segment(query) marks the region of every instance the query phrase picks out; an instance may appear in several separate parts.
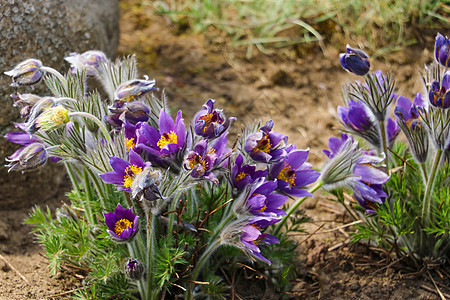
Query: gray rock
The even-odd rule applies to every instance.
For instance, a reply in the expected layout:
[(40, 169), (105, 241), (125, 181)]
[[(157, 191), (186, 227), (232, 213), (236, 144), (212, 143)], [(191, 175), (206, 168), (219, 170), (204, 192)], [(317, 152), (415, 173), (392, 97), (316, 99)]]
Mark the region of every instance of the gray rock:
[[(100, 50), (104, 52), (112, 59), (116, 54), (119, 40), (119, 9), (118, 0), (44, 0), (40, 1), (28, 0), (0, 0), (0, 76), (0, 136), (13, 129), (13, 123), (20, 121), (18, 109), (13, 107), (10, 95), (18, 92), (23, 93), (34, 93), (44, 97), (50, 93), (42, 82), (33, 87), (22, 87), (18, 89), (10, 87), (11, 78), (3, 74), (4, 71), (10, 70), (27, 58), (36, 58), (40, 60), (46, 65), (63, 72), (67, 72), (69, 65), (63, 60), (70, 52), (77, 52), (81, 53), (88, 50)], [(49, 164), (38, 171), (25, 174), (12, 173), (8, 174), (6, 168), (0, 167), (0, 209), (9, 209), (26, 207), (33, 203), (43, 202), (50, 197), (55, 195), (57, 189), (64, 181), (65, 171), (62, 166)], [(17, 147), (0, 137), (0, 164), (3, 164), (5, 157), (11, 155)]]

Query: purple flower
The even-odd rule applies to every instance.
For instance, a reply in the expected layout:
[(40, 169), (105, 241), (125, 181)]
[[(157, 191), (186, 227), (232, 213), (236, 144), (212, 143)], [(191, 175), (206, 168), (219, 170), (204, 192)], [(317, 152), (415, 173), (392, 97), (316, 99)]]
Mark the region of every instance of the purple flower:
[(76, 52), (70, 53), (69, 56), (64, 58), (68, 62), (71, 64), (70, 72), (74, 74), (81, 71), (85, 70), (87, 76), (97, 76), (100, 72), (100, 63), (105, 63), (108, 61), (105, 54), (103, 52), (94, 50), (90, 50), (80, 54)]
[(346, 47), (346, 53), (341, 53), (339, 56), (342, 67), (349, 72), (362, 76), (367, 74), (370, 69), (370, 64), (368, 55), (360, 49), (351, 48), (348, 44)]
[(268, 170), (260, 170), (256, 171), (256, 167), (247, 164), (243, 165), (243, 157), (240, 153), (236, 159), (235, 164), (231, 170), (231, 179), (234, 187), (239, 190), (243, 190), (246, 186), (251, 184), (259, 178), (268, 176)]
[(387, 137), (389, 146), (392, 146), (394, 142), (400, 131), (400, 127), (398, 126), (397, 122), (392, 119), (393, 118), (388, 118), (385, 129), (386, 129)]
[(228, 148), (226, 148), (227, 140), (226, 134), (223, 134), (216, 140), (212, 146), (208, 148), (208, 140), (203, 139), (199, 141), (193, 150), (189, 151), (184, 165), (185, 169), (191, 171), (191, 176), (195, 178), (203, 178), (207, 179), (211, 181), (217, 185), (219, 183), (217, 178), (212, 172), (213, 169), (219, 166), (224, 160), (227, 157), (231, 154), (231, 150)]
[[(46, 147), (48, 147), (48, 145), (40, 140), (34, 136), (26, 132), (9, 132), (3, 137), (9, 141), (16, 144), (24, 146), (27, 146), (34, 143), (38, 143), (42, 144)], [(20, 153), (27, 147), (22, 147), (15, 151), (8, 159), (12, 160), (20, 156)], [(61, 158), (57, 156), (49, 156), (48, 159), (53, 162), (57, 162), (61, 160)], [(24, 124), (20, 123), (16, 123), (14, 127), (24, 130), (25, 128)], [(45, 164), (45, 162), (42, 163)]]
[(125, 272), (126, 274), (130, 279), (137, 280), (141, 279), (144, 274), (145, 270), (143, 265), (138, 260), (129, 258), (128, 263), (127, 262)]
[(245, 144), (244, 149), (249, 154), (252, 159), (258, 162), (263, 162), (267, 163), (278, 162), (286, 157), (286, 151), (283, 149), (284, 145), (287, 141), (288, 137), (279, 133), (271, 131), (274, 124), (272, 120), (269, 120), (264, 126), (260, 128), (258, 132), (249, 135), (247, 139)]
[(119, 203), (113, 212), (104, 213), (105, 221), (108, 228), (108, 232), (113, 239), (118, 242), (126, 242), (131, 240), (137, 233), (139, 229), (139, 222), (138, 224), (139, 217), (134, 215), (132, 208), (128, 209), (123, 208)]
[(432, 105), (438, 107), (443, 108), (445, 109), (450, 107), (450, 72), (448, 72), (443, 76), (442, 85), (443, 86), (440, 86), (438, 81), (433, 81), (431, 88), (429, 92), (429, 100)]
[(322, 174), (319, 179), (324, 183), (323, 188), (329, 191), (333, 190), (339, 187), (351, 187), (358, 202), (364, 207), (374, 207), (376, 203), (382, 204), (386, 196), (380, 185), (384, 184), (390, 177), (376, 165), (380, 163), (385, 159), (369, 155), (364, 151), (358, 148), (358, 144), (349, 137), (342, 133), (341, 139), (333, 137), (329, 139), (329, 146), (330, 150), (323, 151), (330, 159), (326, 165), (322, 168)]
[(147, 77), (145, 80), (135, 79), (126, 82), (121, 84), (116, 90), (114, 94), (114, 100), (117, 101), (129, 102), (134, 100), (153, 90), (155, 85), (155, 80), (150, 80), (149, 81)]
[(389, 180), (389, 176), (384, 172), (373, 165), (381, 162), (384, 158), (381, 159), (370, 155), (364, 155), (357, 161), (357, 165), (354, 167), (353, 172), (355, 175), (359, 176), (360, 180), (355, 180), (351, 186), (353, 190), (355, 198), (360, 205), (366, 209), (366, 213), (371, 213), (376, 211), (372, 210), (376, 207), (376, 204), (383, 204), (387, 195), (383, 190), (382, 185)]
[(30, 113), (33, 106), (38, 102), (44, 98), (42, 98), (33, 94), (14, 94), (10, 95), (14, 101), (14, 106), (20, 108), (20, 111), (21, 117), (27, 117)]
[(132, 148), (129, 152), (129, 158), (130, 162), (125, 161), (125, 160), (118, 157), (110, 157), (110, 163), (114, 171), (107, 172), (99, 175), (104, 182), (119, 185), (118, 189), (126, 191), (131, 192), (130, 186), (131, 187), (135, 178), (138, 174), (142, 172), (145, 167), (150, 166), (149, 162), (144, 163), (142, 159)]
[(279, 194), (277, 193), (273, 193), (277, 187), (277, 182), (273, 181), (265, 181), (262, 177), (255, 182), (248, 195), (247, 202), (247, 206), (248, 210), (252, 215), (256, 216), (273, 218), (274, 217), (285, 214), (284, 210), (279, 208), (288, 200), (288, 196)]
[(242, 248), (248, 253), (254, 257), (266, 263), (271, 264), (271, 262), (267, 259), (261, 255), (261, 251), (258, 246), (262, 244), (267, 245), (279, 243), (278, 239), (274, 235), (267, 234), (260, 232), (261, 228), (266, 227), (275, 223), (279, 221), (278, 219), (267, 220), (263, 219), (264, 220), (254, 220), (250, 221), (247, 225), (243, 227), (243, 231), (240, 237), (240, 241), (242, 242)]
[(334, 158), (337, 154), (341, 152), (343, 145), (348, 141), (353, 141), (352, 138), (345, 134), (341, 134), (341, 138), (334, 137), (330, 137), (328, 143), (329, 149), (331, 150), (326, 149), (322, 151), (325, 155), (327, 155), (330, 159)]
[(397, 103), (395, 109), (395, 113), (397, 117), (397, 122), (404, 133), (409, 143), (410, 149), (413, 155), (419, 163), (425, 162), (427, 158), (429, 146), (429, 141), (428, 132), (424, 126), (424, 122), (421, 120), (419, 112), (424, 112), (424, 102), (421, 94), (417, 93), (412, 104), (408, 98), (401, 96), (397, 99)]
[(136, 132), (137, 138), (136, 147), (137, 151), (142, 151), (148, 160), (158, 165), (164, 165), (164, 161), (176, 155), (178, 151), (184, 149), (186, 145), (186, 131), (183, 118), (180, 110), (177, 114), (175, 123), (172, 118), (162, 109), (161, 109), (159, 117), (159, 131), (146, 123), (140, 122), (136, 124)]
[(203, 109), (196, 114), (194, 118), (194, 130), (196, 134), (203, 137), (208, 139), (212, 139), (217, 137), (223, 134), (228, 128), (232, 120), (236, 118), (230, 118), (226, 120), (224, 115), (221, 110), (217, 109), (213, 109), (214, 104), (216, 100), (210, 99), (203, 105)]
[(18, 65), (12, 70), (3, 73), (12, 77), (13, 82), (10, 86), (17, 87), (23, 85), (33, 85), (39, 82), (43, 78), (44, 72), (40, 69), (44, 66), (41, 61), (36, 59), (29, 59), (24, 61)]
[(38, 142), (34, 142), (18, 150), (5, 161), (11, 162), (5, 167), (9, 167), (8, 172), (13, 171), (20, 171), (24, 172), (38, 168), (46, 163), (48, 159), (48, 154), (43, 143)]
[(340, 119), (342, 124), (351, 132), (363, 138), (375, 147), (379, 148), (381, 144), (381, 140), (378, 129), (378, 125), (371, 119), (367, 111), (367, 107), (362, 103), (351, 100), (349, 100), (348, 107), (339, 106), (337, 110)]
[(446, 67), (450, 67), (450, 41), (448, 37), (446, 35), (445, 38), (442, 34), (438, 33), (436, 37), (435, 46), (435, 57), (437, 62), (442, 65)]
[(320, 173), (312, 169), (310, 164), (306, 162), (310, 150), (298, 150), (293, 147), (295, 146), (291, 146), (287, 149), (288, 155), (286, 160), (272, 165), (270, 173), (272, 177), (277, 179), (277, 183), (278, 189), (287, 194), (299, 197), (308, 196), (313, 196), (312, 194), (303, 189), (303, 188), (312, 183), (315, 182), (320, 175)]
[(124, 132), (125, 143), (128, 151), (131, 149), (135, 149), (136, 143), (137, 143), (137, 139), (136, 126), (132, 124), (127, 121), (125, 121), (122, 125)]
[(123, 123), (127, 121), (135, 126), (139, 122), (147, 122), (149, 118), (150, 109), (144, 104), (140, 102), (130, 102), (114, 101), (113, 105), (108, 109), (111, 111), (112, 115), (105, 116), (105, 121), (109, 124), (114, 127), (121, 127)]

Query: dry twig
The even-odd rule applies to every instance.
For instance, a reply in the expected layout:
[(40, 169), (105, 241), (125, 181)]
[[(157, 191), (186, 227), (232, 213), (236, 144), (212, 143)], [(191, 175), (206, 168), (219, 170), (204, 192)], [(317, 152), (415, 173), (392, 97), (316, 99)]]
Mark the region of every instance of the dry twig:
[(31, 285), (30, 284), (26, 278), (10, 263), (0, 254), (0, 259), (4, 261), (7, 266), (12, 270), (23, 280), (24, 280), (27, 285)]

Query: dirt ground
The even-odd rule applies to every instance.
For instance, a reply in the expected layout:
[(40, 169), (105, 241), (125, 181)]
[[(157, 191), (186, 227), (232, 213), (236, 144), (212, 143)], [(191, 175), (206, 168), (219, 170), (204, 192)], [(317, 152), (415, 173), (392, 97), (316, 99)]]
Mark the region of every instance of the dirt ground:
[[(340, 66), (338, 56), (345, 48), (346, 41), (337, 35), (325, 41), (326, 51), (315, 45), (302, 52), (294, 48), (271, 55), (257, 55), (250, 59), (245, 59), (245, 49), (230, 48), (219, 34), (215, 36), (195, 35), (173, 27), (166, 18), (152, 15), (143, 8), (133, 5), (133, 0), (122, 1), (121, 36), (119, 55), (136, 54), (141, 74), (156, 79), (158, 88), (166, 92), (171, 107), (182, 110), (186, 121), (190, 120), (209, 98), (216, 99), (216, 106), (223, 108), (226, 116), (235, 116), (239, 119), (233, 126), (238, 130), (242, 126), (255, 120), (274, 120), (275, 130), (289, 136), (289, 141), (297, 144), (297, 148), (310, 148), (309, 161), (319, 168), (325, 157), (321, 151), (327, 147), (328, 137), (339, 134), (336, 113), (337, 106), (342, 105), (341, 88), (346, 81), (358, 79), (354, 75), (346, 73)], [(300, 276), (293, 284), (292, 297), (300, 299), (440, 299), (432, 282), (430, 276), (436, 281), (440, 290), (450, 299), (450, 276), (433, 270), (417, 274), (396, 268), (365, 245), (352, 245), (348, 243), (350, 227), (326, 233), (294, 237), (303, 241), (298, 249), (300, 261)], [(43, 252), (29, 233), (31, 228), (22, 224), (30, 209), (17, 211), (0, 211), (0, 299), (62, 299), (80, 286), (84, 277), (68, 266), (55, 278), (49, 277)], [(431, 60), (435, 33), (424, 37), (428, 43), (425, 49), (417, 45), (400, 52), (392, 53), (380, 60), (373, 61), (373, 70), (378, 69), (392, 73), (398, 81), (398, 93), (411, 98), (421, 88), (418, 73), (419, 68)], [(329, 230), (350, 222), (341, 206), (316, 193), (316, 198), (305, 202), (304, 208), (313, 221), (307, 228), (312, 233), (321, 226), (320, 231)], [(59, 196), (48, 204), (54, 208), (64, 199), (65, 186)]]

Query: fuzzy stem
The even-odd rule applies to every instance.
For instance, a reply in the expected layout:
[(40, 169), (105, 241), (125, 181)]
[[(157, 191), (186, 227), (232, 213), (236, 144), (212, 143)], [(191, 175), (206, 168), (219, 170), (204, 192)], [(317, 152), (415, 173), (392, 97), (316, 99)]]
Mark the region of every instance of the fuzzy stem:
[(67, 86), (67, 81), (63, 75), (59, 72), (51, 67), (44, 66), (40, 68), (43, 71), (50, 73), (58, 78), (61, 82), (62, 83)]
[(421, 162), (420, 165), (423, 173), (424, 179), (425, 184), (427, 181), (428, 183), (428, 176), (426, 166), (424, 162)]
[(151, 210), (147, 210), (147, 289), (148, 293), (146, 299), (148, 300), (157, 299), (157, 294), (158, 296), (157, 290), (154, 289), (153, 282), (153, 263), (154, 229), (154, 220), (155, 216)]
[(438, 148), (436, 154), (435, 158), (430, 175), (429, 176), (425, 191), (425, 193), (423, 202), (422, 213), (421, 217), (424, 227), (428, 227), (430, 225), (431, 215), (431, 196), (437, 172), (443, 153), (444, 153), (442, 149)]
[(87, 202), (83, 202), (85, 211), (90, 224), (93, 225), (97, 224), (96, 218), (95, 217), (92, 213), (91, 204), (92, 203), (94, 202), (93, 198), (93, 194), (90, 180), (89, 179), (89, 175), (85, 167), (83, 174), (84, 176), (85, 188), (87, 196)]
[(80, 196), (80, 188), (74, 172), (73, 171), (72, 167), (69, 163), (65, 162), (64, 164), (66, 168), (68, 174), (72, 184), (78, 196)]
[(70, 112), (69, 115), (70, 117), (75, 116), (81, 116), (90, 119), (96, 123), (99, 127), (102, 130), (103, 134), (109, 143), (112, 143), (112, 140), (107, 129), (99, 119), (93, 115), (85, 112)]
[(379, 120), (379, 124), (381, 135), (381, 140), (383, 152), (385, 153), (386, 157), (386, 173), (389, 173), (389, 160), (387, 140), (385, 124), (385, 121), (383, 120)]
[[(276, 236), (280, 231), (283, 226), (289, 218), (290, 216), (301, 204), (305, 200), (311, 196), (304, 196), (296, 201), (289, 209), (286, 213), (286, 214), (276, 226), (272, 233), (272, 234)], [(313, 193), (323, 186), (323, 181), (318, 181), (308, 192)]]

